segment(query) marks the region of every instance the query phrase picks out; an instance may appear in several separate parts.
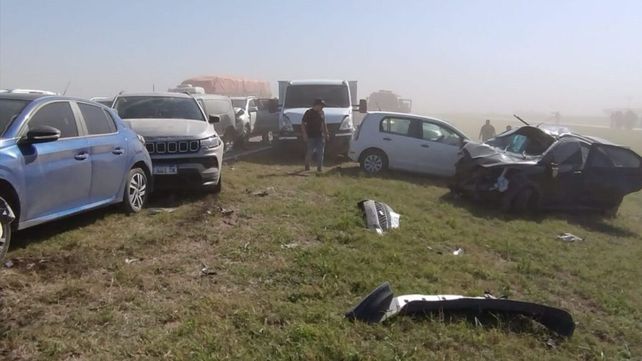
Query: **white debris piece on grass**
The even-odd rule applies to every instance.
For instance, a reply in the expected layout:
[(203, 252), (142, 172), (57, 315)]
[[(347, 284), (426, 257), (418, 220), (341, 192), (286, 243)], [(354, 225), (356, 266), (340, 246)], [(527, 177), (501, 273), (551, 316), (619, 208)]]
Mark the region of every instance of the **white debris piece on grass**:
[(572, 242), (583, 241), (583, 238), (582, 238), (570, 233), (563, 233), (559, 235), (556, 238), (561, 240), (565, 242)]
[(177, 209), (175, 208), (151, 208), (148, 210), (150, 214), (154, 215), (164, 213), (172, 213)]
[(283, 244), (282, 243), (281, 248), (284, 249), (292, 249), (297, 248), (299, 247), (299, 243), (295, 242), (291, 242), (293, 243)]
[(126, 258), (125, 261), (126, 264), (130, 264), (141, 261), (141, 259), (137, 258)]
[(458, 256), (464, 253), (464, 250), (461, 248), (457, 248), (457, 249), (452, 252), (452, 253), (454, 256)]

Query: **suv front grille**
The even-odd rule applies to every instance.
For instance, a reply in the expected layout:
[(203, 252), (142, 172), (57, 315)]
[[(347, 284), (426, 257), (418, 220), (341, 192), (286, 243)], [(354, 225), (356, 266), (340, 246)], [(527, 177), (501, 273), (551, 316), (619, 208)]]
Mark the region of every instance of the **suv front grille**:
[(200, 149), (200, 141), (196, 140), (186, 140), (182, 141), (146, 141), (146, 148), (150, 154), (165, 154), (188, 153), (197, 153)]

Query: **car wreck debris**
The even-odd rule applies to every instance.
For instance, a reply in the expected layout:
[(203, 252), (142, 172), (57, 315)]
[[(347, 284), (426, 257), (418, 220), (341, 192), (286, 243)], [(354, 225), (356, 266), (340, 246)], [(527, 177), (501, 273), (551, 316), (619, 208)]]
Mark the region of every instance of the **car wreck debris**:
[(383, 234), (383, 232), (391, 229), (398, 228), (400, 223), (400, 215), (394, 212), (393, 209), (384, 203), (371, 200), (363, 200), (358, 203), (358, 208), (362, 210), (367, 228), (375, 230), (379, 234)]
[(558, 234), (557, 238), (565, 242), (572, 242), (583, 241), (583, 238), (582, 238), (570, 233), (563, 233), (559, 235)]
[(155, 215), (163, 213), (173, 213), (178, 208), (150, 208), (148, 211), (150, 214)]
[(452, 252), (453, 255), (458, 256), (463, 254), (464, 252), (465, 251), (461, 248), (458, 248)]
[(457, 196), (467, 196), (473, 199), (498, 204), (503, 211), (528, 212), (542, 209), (557, 210), (597, 210), (608, 216), (615, 216), (624, 196), (642, 190), (642, 158), (629, 148), (618, 146), (599, 138), (572, 133), (566, 128), (539, 126), (524, 126), (506, 132), (482, 144), (469, 142), (461, 148), (455, 174), (450, 186), (451, 191)]
[(216, 271), (209, 268), (205, 263), (201, 262), (201, 268), (200, 273), (201, 277), (210, 276), (216, 275), (217, 273)]
[(422, 295), (414, 294), (395, 297), (388, 282), (384, 282), (344, 315), (351, 320), (357, 320), (369, 323), (380, 323), (396, 315), (418, 316), (434, 314), (460, 314), (477, 317), (485, 314), (520, 315), (528, 317), (536, 321), (552, 331), (562, 336), (571, 337), (574, 331), (575, 324), (570, 314), (563, 310), (539, 304), (503, 299), (498, 299), (491, 296), (479, 297), (468, 297), (456, 295)]

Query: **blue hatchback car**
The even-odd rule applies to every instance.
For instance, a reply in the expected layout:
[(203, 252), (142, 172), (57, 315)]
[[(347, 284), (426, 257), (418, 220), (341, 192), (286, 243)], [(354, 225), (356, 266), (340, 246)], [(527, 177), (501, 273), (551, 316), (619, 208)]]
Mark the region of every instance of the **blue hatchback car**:
[(0, 222), (0, 260), (5, 255), (9, 245), (12, 231), (23, 229), (56, 219), (92, 209), (122, 202), (126, 212), (139, 212), (143, 207), (152, 188), (151, 161), (144, 144), (144, 139), (127, 127), (113, 110), (94, 102), (75, 98), (37, 94), (22, 94), (0, 93)]

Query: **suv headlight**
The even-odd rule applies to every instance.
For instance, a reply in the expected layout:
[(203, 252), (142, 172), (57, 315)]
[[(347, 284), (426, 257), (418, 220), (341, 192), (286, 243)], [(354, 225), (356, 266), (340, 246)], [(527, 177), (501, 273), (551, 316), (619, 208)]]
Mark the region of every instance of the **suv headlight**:
[(213, 136), (200, 140), (200, 144), (202, 148), (209, 149), (215, 148), (221, 145), (221, 141), (219, 137), (217, 136)]
[(283, 114), (281, 118), (281, 130), (283, 131), (287, 131), (291, 132), (295, 130), (294, 129), (290, 120), (288, 116), (284, 114)]
[(339, 128), (339, 130), (353, 130), (354, 128), (352, 117), (353, 116), (347, 115), (349, 116), (345, 116)]

